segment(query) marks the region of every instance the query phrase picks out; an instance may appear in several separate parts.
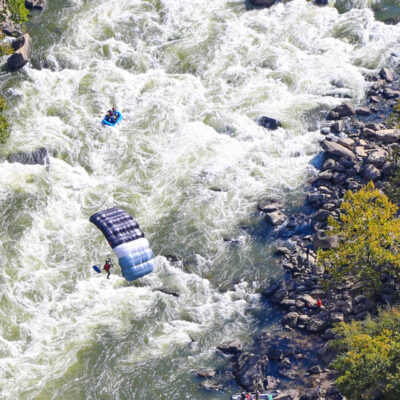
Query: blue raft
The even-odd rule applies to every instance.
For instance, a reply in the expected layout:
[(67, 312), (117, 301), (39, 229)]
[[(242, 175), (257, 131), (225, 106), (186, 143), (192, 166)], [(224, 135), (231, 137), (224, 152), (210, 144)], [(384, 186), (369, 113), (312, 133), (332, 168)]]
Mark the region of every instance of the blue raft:
[(115, 111), (115, 114), (118, 116), (116, 120), (114, 121), (110, 121), (108, 115), (107, 115), (103, 118), (102, 123), (103, 125), (114, 126), (120, 122), (123, 118), (121, 113), (119, 111)]

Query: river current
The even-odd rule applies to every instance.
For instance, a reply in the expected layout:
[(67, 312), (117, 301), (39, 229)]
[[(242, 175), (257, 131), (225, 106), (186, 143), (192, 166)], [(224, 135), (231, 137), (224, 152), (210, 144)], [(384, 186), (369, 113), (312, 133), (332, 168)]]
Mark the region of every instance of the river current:
[[(0, 72), (0, 89), (9, 104), (10, 138), (0, 149), (0, 246), (2, 268), (0, 278), (0, 399), (71, 400), (100, 399), (225, 399), (238, 390), (230, 376), (225, 374), (226, 359), (215, 351), (217, 344), (230, 339), (240, 339), (246, 349), (257, 332), (276, 328), (277, 320), (259, 296), (259, 289), (280, 272), (273, 262), (268, 228), (257, 210), (257, 203), (271, 196), (284, 202), (289, 210), (303, 205), (306, 184), (315, 172), (312, 162), (318, 153), (324, 112), (348, 98), (362, 105), (367, 84), (364, 75), (377, 73), (382, 66), (397, 66), (400, 53), (400, 27), (376, 21), (371, 2), (342, 2), (338, 6), (318, 7), (304, 0), (296, 0), (260, 10), (248, 9), (243, 1), (208, 0), (50, 0), (44, 12), (34, 13), (28, 26), (34, 45), (32, 63), (17, 73)], [(92, 264), (101, 264), (112, 252), (102, 235), (88, 220), (92, 213), (115, 206), (123, 207), (139, 221), (157, 257), (155, 272), (133, 283), (126, 283), (116, 266), (109, 280), (93, 271)], [(52, 153), (49, 167), (7, 163), (4, 158), (12, 152), (34, 150), (43, 145)], [(210, 393), (200, 388), (195, 371), (202, 368), (217, 368), (228, 389)], [(116, 128), (101, 128), (102, 114), (113, 104), (124, 114), (124, 121)], [(270, 132), (256, 123), (263, 114), (281, 120), (282, 127)], [(379, 3), (380, 12), (397, 7), (393, 2)], [(180, 261), (171, 263), (166, 255), (174, 255)], [(178, 293), (178, 298), (157, 289)]]

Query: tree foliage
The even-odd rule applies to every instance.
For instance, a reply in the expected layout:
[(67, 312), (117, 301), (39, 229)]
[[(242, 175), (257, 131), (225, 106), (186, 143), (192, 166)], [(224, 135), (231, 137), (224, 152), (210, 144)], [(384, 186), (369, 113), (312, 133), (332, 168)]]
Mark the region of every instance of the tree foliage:
[(349, 191), (345, 194), (340, 210), (340, 216), (338, 221), (331, 217), (328, 218), (329, 229), (327, 235), (338, 235), (341, 239), (338, 247), (330, 250), (318, 250), (318, 261), (326, 266), (327, 270), (337, 281), (347, 277), (355, 277), (363, 281), (374, 291), (379, 291), (381, 284), (380, 276), (384, 272), (395, 277), (400, 277), (400, 219), (395, 217), (398, 207), (389, 201), (388, 197), (375, 188), (371, 182), (356, 193)]
[(6, 0), (7, 6), (11, 14), (11, 18), (13, 22), (20, 24), (21, 24), (27, 21), (29, 12), (26, 8), (25, 5), (25, 0)]
[(398, 310), (394, 309), (379, 312), (379, 317), (376, 321), (369, 319), (363, 322), (341, 323), (334, 329), (342, 338), (334, 341), (334, 345), (340, 353), (331, 365), (338, 372), (339, 378), (335, 381), (339, 389), (349, 400), (372, 400), (378, 395), (383, 400), (389, 400), (400, 399), (400, 314)]

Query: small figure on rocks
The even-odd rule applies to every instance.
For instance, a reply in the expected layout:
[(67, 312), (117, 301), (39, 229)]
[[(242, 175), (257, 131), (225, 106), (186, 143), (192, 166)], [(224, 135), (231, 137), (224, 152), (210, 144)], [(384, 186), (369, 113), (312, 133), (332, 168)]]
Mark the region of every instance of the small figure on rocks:
[(258, 390), (256, 390), (255, 395), (255, 399), (258, 400), (259, 400), (260, 396), (260, 394)]
[(241, 394), (241, 398), (240, 399), (242, 400), (246, 400), (246, 396), (245, 392), (242, 392)]
[(322, 306), (322, 300), (318, 298), (317, 301), (316, 305), (317, 305), (318, 308), (321, 308)]

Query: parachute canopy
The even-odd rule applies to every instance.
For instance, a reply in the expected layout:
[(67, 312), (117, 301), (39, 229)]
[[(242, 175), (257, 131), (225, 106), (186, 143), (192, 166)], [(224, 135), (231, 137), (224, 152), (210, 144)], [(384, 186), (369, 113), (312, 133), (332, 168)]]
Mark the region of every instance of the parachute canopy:
[(122, 273), (126, 280), (132, 281), (141, 277), (153, 271), (154, 267), (154, 256), (151, 250), (148, 242), (138, 224), (130, 214), (120, 208), (117, 207), (99, 212), (90, 217), (90, 221), (100, 229), (118, 258)]

